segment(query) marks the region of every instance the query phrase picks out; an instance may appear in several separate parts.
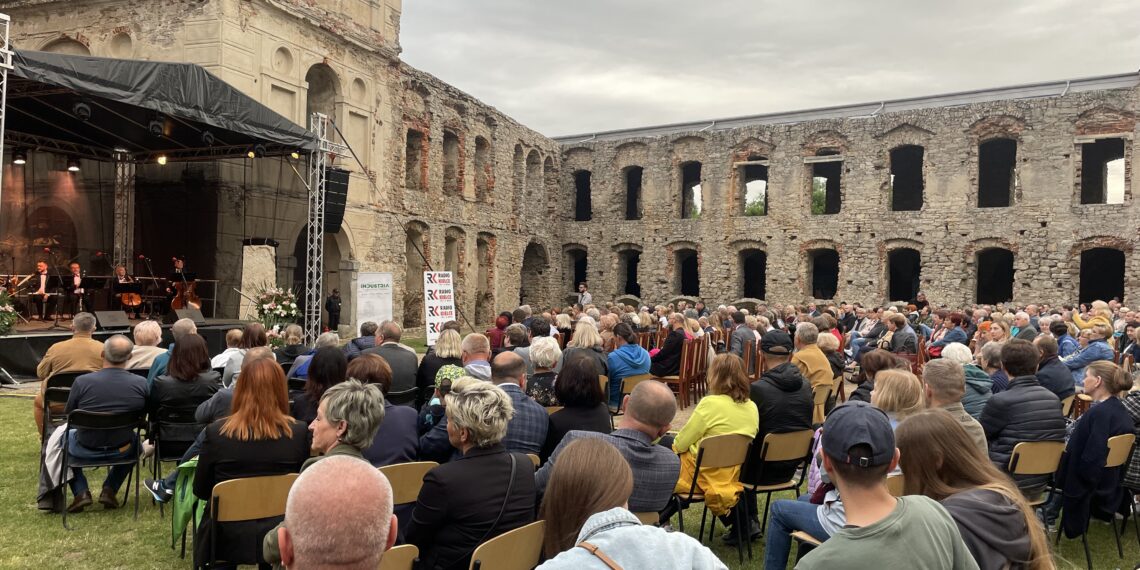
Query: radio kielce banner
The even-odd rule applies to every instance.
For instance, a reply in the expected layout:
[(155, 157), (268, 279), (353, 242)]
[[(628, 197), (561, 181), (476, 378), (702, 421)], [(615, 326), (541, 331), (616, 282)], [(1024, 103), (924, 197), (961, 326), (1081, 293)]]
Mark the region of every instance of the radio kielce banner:
[(426, 337), (427, 345), (433, 346), (438, 338), (445, 323), (456, 319), (456, 312), (454, 304), (454, 284), (451, 272), (445, 271), (437, 272), (424, 272), (424, 281)]
[(357, 275), (356, 318), (357, 327), (360, 323), (371, 321), (378, 324), (386, 320), (391, 320), (393, 315), (392, 294), (393, 273), (363, 272)]

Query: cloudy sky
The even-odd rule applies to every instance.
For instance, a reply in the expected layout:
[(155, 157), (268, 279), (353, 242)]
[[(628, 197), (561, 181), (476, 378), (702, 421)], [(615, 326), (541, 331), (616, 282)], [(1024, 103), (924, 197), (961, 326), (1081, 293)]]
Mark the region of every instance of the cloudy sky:
[(688, 0), (404, 0), (401, 33), (404, 60), (477, 97), (532, 128), (550, 136), (827, 106), (1041, 81), (1130, 72), (1140, 69), (1140, 0), (862, 0), (854, 1)]

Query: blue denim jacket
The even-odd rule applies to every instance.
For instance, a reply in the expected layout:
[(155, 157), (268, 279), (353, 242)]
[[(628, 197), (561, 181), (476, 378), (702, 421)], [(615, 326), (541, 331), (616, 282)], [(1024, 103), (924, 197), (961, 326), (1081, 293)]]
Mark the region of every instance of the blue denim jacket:
[[(728, 569), (710, 550), (688, 535), (678, 532), (668, 532), (658, 527), (642, 525), (632, 513), (624, 508), (617, 507), (590, 516), (583, 525), (576, 543), (587, 541), (623, 568), (629, 570), (647, 568), (658, 570), (678, 569), (709, 570)], [(543, 570), (579, 570), (592, 569), (607, 570), (607, 566), (597, 557), (586, 549), (575, 546), (559, 554), (538, 567)]]
[(1072, 372), (1073, 378), (1076, 386), (1083, 387), (1085, 372), (1086, 367), (1091, 363), (1100, 360), (1114, 361), (1114, 353), (1112, 349), (1105, 340), (1099, 339), (1090, 341), (1086, 347), (1078, 352), (1062, 359), (1062, 361)]

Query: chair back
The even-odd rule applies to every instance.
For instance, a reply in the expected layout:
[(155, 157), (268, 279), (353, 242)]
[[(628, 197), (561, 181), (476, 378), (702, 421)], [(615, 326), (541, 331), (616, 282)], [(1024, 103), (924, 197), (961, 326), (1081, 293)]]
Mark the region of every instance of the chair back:
[(752, 438), (738, 434), (725, 434), (707, 437), (700, 442), (698, 450), (697, 466), (701, 469), (741, 466), (745, 461)]
[(390, 392), (385, 395), (385, 400), (394, 405), (406, 405), (410, 406), (414, 405), (419, 389), (414, 387), (409, 389), (397, 392)]
[(416, 502), (423, 483), (423, 478), (428, 472), (439, 464), (430, 460), (423, 462), (413, 462), (389, 465), (380, 467), (379, 471), (387, 477), (393, 491), (393, 503), (397, 505), (412, 503)]
[(666, 327), (663, 327), (658, 329), (656, 336), (655, 343), (654, 347), (659, 348), (663, 347), (665, 341), (670, 331), (670, 329)]
[(46, 389), (57, 388), (70, 389), (73, 385), (76, 379), (80, 376), (90, 373), (92, 371), (80, 371), (76, 372), (63, 372), (54, 374), (46, 380)]
[(526, 453), (527, 457), (531, 460), (535, 469), (539, 467), (541, 461), (538, 455), (533, 453)]
[(293, 377), (287, 378), (287, 387), (290, 392), (295, 391), (299, 392), (304, 390), (307, 382), (307, 378)]
[(832, 386), (822, 384), (813, 388), (813, 424), (822, 424), (825, 418), (825, 414), (826, 404), (832, 391)]
[(888, 476), (886, 482), (887, 487), (891, 495), (895, 497), (900, 497), (904, 495), (905, 482), (904, 475), (900, 473), (901, 474), (892, 475)]
[(760, 460), (765, 461), (786, 461), (806, 459), (810, 458), (814, 430), (806, 429), (798, 431), (783, 433), (770, 433), (765, 436), (762, 443)]
[(127, 371), (138, 376), (145, 378), (149, 377), (149, 368), (130, 368), (132, 369), (127, 369)]
[(414, 545), (408, 544), (395, 546), (384, 553), (379, 566), (379, 570), (412, 570), (414, 563), (418, 560), (419, 554), (418, 548)]
[(295, 472), (290, 474), (233, 479), (216, 484), (212, 490), (213, 520), (218, 523), (244, 521), (284, 515), (289, 490), (298, 476)]
[(129, 412), (99, 412), (83, 410), (73, 410), (67, 417), (69, 430), (79, 429), (103, 431), (133, 429), (141, 427), (145, 418), (145, 412), (141, 411)]
[(638, 333), (638, 342), (639, 346), (648, 351), (653, 347), (653, 333), (647, 332)]
[(1072, 413), (1075, 397), (1075, 393), (1061, 400), (1062, 408), (1062, 413), (1064, 417), (1070, 417)]
[(545, 409), (549, 416), (560, 410), (563, 409), (563, 406), (546, 406)]
[(656, 512), (635, 512), (634, 514), (643, 525), (656, 526), (660, 523), (660, 513)]
[(1135, 434), (1125, 434), (1108, 438), (1108, 455), (1106, 459), (1105, 468), (1111, 468), (1118, 467), (1124, 464), (1130, 456), (1135, 439)]
[(621, 392), (623, 395), (632, 393), (633, 389), (641, 382), (651, 380), (652, 378), (651, 374), (645, 373), (647, 374), (642, 374), (629, 376), (622, 379), (622, 385)]
[(1035, 442), (1019, 442), (1014, 446), (1007, 470), (1010, 475), (1045, 475), (1054, 473), (1059, 465), (1066, 444), (1061, 441), (1037, 441)]
[(485, 568), (489, 570), (533, 570), (540, 562), (545, 526), (545, 521), (541, 520), (502, 534), (483, 543), (474, 550), (471, 559), (470, 570)]
[(609, 391), (608, 392), (609, 384), (609, 377), (606, 375), (599, 375), (599, 382), (602, 393), (604, 397), (608, 397)]
[(743, 361), (745, 373), (751, 378), (756, 370), (759, 368), (758, 355), (754, 341), (745, 341), (743, 348)]

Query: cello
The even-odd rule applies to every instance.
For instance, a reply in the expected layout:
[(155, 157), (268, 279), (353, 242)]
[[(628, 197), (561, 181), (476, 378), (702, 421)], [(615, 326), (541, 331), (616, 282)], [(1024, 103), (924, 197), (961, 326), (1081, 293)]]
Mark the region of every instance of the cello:
[(187, 279), (184, 273), (179, 273), (181, 280), (174, 284), (174, 297), (171, 301), (171, 309), (184, 309), (186, 308), (201, 309), (201, 303), (200, 297), (196, 294), (196, 279)]

